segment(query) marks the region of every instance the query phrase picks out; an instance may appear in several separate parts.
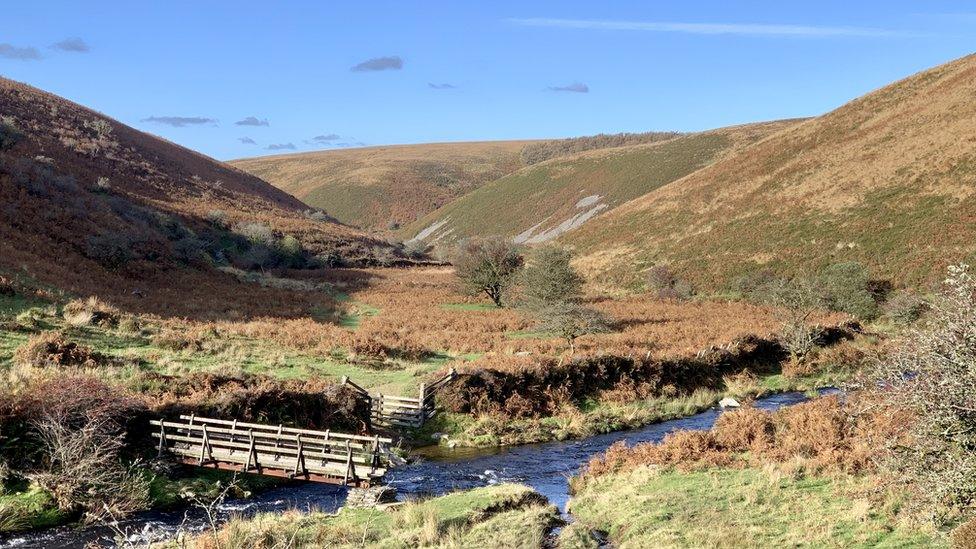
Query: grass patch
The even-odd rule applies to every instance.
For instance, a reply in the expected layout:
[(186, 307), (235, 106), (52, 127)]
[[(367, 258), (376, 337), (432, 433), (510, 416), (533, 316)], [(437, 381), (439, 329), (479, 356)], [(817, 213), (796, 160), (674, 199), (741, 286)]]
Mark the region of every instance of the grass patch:
[(0, 532), (11, 532), (30, 529), (52, 527), (70, 522), (74, 517), (57, 509), (54, 501), (50, 494), (38, 487), (33, 485), (21, 492), (0, 495)]
[(844, 476), (825, 478), (792, 478), (774, 470), (742, 469), (715, 469), (686, 473), (643, 467), (630, 472), (603, 476), (587, 486), (570, 501), (570, 509), (579, 523), (597, 531), (607, 532), (616, 547), (939, 547), (946, 544), (934, 534), (900, 527), (895, 520), (889, 503), (878, 503), (868, 499), (869, 479)]
[(354, 302), (349, 304), (349, 308), (339, 317), (339, 325), (344, 328), (352, 330), (358, 329), (364, 318), (377, 316), (381, 310), (377, 308), (364, 303)]
[(374, 509), (345, 509), (334, 515), (319, 513), (304, 514), (296, 511), (262, 514), (250, 519), (236, 519), (223, 526), (216, 536), (204, 533), (196, 546), (221, 548), (256, 547), (420, 547), (541, 547), (548, 531), (558, 520), (558, 511), (536, 492), (526, 486), (511, 484), (502, 484), (447, 495), (382, 510)]

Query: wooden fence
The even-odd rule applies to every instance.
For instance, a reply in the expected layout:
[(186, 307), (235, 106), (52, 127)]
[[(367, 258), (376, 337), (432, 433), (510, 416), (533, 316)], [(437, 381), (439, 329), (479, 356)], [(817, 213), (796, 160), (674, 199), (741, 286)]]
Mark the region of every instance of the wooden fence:
[(376, 436), (364, 436), (286, 427), (190, 416), (180, 416), (180, 421), (151, 420), (151, 424), (160, 429), (152, 434), (157, 440), (160, 454), (167, 451), (181, 457), (184, 462), (194, 465), (335, 484), (366, 487), (380, 481), (390, 466), (389, 445), (392, 439)]
[(431, 418), (436, 414), (435, 399), (436, 392), (458, 375), (453, 368), (447, 374), (432, 384), (420, 384), (419, 394), (417, 398), (382, 394), (371, 394), (363, 388), (344, 377), (343, 383), (353, 388), (368, 402), (371, 412), (371, 421), (374, 426), (390, 428), (420, 428)]

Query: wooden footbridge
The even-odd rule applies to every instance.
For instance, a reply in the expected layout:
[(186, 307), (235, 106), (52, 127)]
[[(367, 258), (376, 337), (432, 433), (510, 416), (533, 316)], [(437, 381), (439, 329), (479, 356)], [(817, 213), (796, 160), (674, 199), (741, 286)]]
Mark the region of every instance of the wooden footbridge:
[[(152, 434), (158, 441), (158, 454), (171, 453), (190, 465), (357, 487), (368, 487), (381, 481), (393, 463), (390, 447), (393, 439), (376, 435), (359, 435), (244, 422), (187, 415), (181, 415), (178, 421), (152, 420), (150, 424), (159, 429)], [(413, 398), (378, 394), (372, 395), (358, 385), (343, 377), (342, 383), (351, 387), (369, 405), (371, 428), (419, 428), (435, 413), (434, 396), (437, 390), (457, 376), (453, 369), (445, 376), (431, 385), (421, 384), (419, 398)]]
[(389, 446), (393, 439), (377, 436), (365, 436), (259, 424), (191, 416), (180, 416), (180, 421), (154, 420), (150, 423), (160, 429), (152, 434), (158, 441), (159, 454), (169, 451), (190, 465), (357, 487), (367, 487), (382, 480), (391, 463)]

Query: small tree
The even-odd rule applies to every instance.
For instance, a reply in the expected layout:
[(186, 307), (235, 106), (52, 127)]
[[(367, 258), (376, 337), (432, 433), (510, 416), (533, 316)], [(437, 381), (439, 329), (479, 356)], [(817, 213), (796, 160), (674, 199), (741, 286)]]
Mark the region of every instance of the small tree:
[(830, 265), (821, 272), (818, 280), (826, 307), (834, 311), (845, 312), (861, 320), (872, 320), (879, 315), (880, 309), (872, 289), (872, 283), (868, 269), (860, 263), (851, 261)]
[(496, 238), (470, 239), (461, 243), (457, 250), (453, 261), (456, 274), (466, 291), (472, 295), (486, 294), (496, 306), (502, 306), (503, 297), (512, 284), (523, 265), (523, 258), (517, 246), (507, 239)]
[(575, 340), (585, 334), (608, 331), (608, 323), (600, 313), (584, 306), (582, 289), (584, 280), (571, 265), (572, 254), (567, 250), (556, 247), (547, 247), (539, 250), (523, 273), (523, 291), (525, 299), (524, 306), (539, 322), (538, 327), (540, 331), (555, 333), (567, 341), (571, 354), (575, 352)]
[(782, 342), (793, 359), (800, 359), (815, 347), (816, 335), (807, 324), (809, 317), (819, 308), (823, 307), (823, 300), (816, 281), (806, 278), (772, 278), (754, 289), (753, 297), (759, 301), (774, 307), (782, 320), (781, 335)]
[(522, 277), (526, 304), (529, 309), (541, 310), (552, 305), (567, 301), (578, 302), (582, 299), (583, 278), (571, 266), (571, 253), (567, 250), (552, 245), (538, 250), (525, 269)]
[(606, 319), (598, 312), (573, 301), (561, 301), (548, 305), (536, 312), (540, 319), (538, 330), (546, 332), (555, 333), (567, 341), (571, 354), (576, 353), (575, 340), (580, 336), (592, 333), (601, 333), (609, 330), (609, 325)]

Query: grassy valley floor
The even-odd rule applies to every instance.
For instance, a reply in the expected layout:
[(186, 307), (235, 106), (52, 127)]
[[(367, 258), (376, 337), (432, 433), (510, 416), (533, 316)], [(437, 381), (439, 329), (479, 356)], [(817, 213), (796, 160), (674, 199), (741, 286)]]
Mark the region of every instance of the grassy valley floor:
[(648, 547), (675, 548), (792, 547), (949, 547), (937, 532), (915, 530), (911, 526), (899, 524), (893, 516), (897, 501), (872, 502), (871, 479), (840, 474), (827, 477), (790, 476), (775, 468), (719, 469), (685, 472), (644, 466), (629, 472), (604, 475), (588, 483), (570, 502), (570, 511), (577, 521), (560, 534), (560, 547), (573, 548), (598, 547), (589, 530), (605, 533), (613, 544), (621, 549)]

